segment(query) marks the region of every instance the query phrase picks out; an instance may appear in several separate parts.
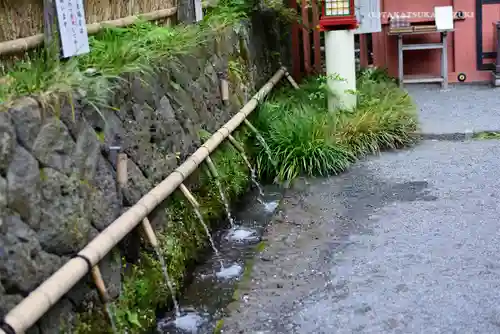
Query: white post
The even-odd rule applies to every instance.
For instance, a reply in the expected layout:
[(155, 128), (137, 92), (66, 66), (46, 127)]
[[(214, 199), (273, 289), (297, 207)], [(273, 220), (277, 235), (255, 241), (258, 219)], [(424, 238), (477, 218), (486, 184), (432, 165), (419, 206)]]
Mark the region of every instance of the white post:
[[(328, 103), (329, 110), (333, 111), (338, 108), (349, 110), (355, 109), (357, 97), (348, 91), (356, 91), (356, 76), (355, 59), (354, 30), (339, 30), (337, 31), (325, 31), (325, 47), (326, 69), (329, 87), (335, 95), (329, 96)], [(343, 80), (335, 80), (337, 75)]]

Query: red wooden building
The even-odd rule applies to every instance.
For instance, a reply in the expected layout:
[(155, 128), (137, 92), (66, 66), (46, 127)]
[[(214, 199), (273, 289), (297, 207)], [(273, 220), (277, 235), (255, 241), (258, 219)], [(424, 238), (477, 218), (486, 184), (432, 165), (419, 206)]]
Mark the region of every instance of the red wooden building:
[[(432, 16), (435, 6), (452, 6), (455, 13), (460, 11), (464, 14), (462, 19), (454, 21), (454, 30), (448, 34), (447, 43), (447, 69), (449, 82), (457, 82), (459, 74), (466, 74), (466, 82), (490, 81), (496, 58), (497, 39), (496, 28), (496, 22), (500, 20), (500, 0), (425, 0), (413, 1), (391, 0), (380, 0), (380, 7), (382, 28), (380, 32), (360, 36), (359, 52), (361, 64), (366, 65), (369, 61), (378, 67), (387, 68), (392, 76), (398, 77), (398, 58), (397, 37), (389, 34), (389, 19), (390, 15), (418, 13), (409, 19), (412, 24), (432, 24), (435, 20), (431, 17), (426, 18), (421, 14), (427, 12)], [(298, 76), (302, 73), (318, 72), (322, 70), (321, 55), (323, 51), (320, 33), (316, 28), (318, 23), (319, 12), (317, 4), (313, 1), (302, 0), (302, 6), (298, 8), (302, 15), (303, 25), (296, 25), (292, 33), (295, 53), (294, 58), (294, 73)], [(405, 51), (403, 59), (404, 75), (440, 75), (441, 67), (441, 50), (431, 50)], [(431, 32), (405, 37), (409, 43), (439, 43), (440, 34)]]

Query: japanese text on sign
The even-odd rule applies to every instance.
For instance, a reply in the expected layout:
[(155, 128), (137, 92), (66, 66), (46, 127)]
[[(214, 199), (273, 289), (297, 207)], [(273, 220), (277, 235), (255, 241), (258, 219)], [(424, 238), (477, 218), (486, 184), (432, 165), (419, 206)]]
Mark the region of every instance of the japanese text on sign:
[(81, 0), (56, 0), (56, 8), (60, 38), (61, 40), (62, 56), (66, 58), (90, 52), (89, 51), (89, 45), (84, 12), (83, 1)]

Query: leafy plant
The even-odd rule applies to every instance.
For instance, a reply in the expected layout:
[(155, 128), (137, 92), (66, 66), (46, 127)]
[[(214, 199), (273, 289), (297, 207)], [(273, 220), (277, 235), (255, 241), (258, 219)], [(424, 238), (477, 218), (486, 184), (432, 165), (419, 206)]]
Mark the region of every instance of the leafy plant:
[(394, 81), (372, 73), (366, 73), (358, 78), (356, 95), (358, 99), (357, 109), (351, 112), (339, 110), (332, 113), (328, 111), (326, 100), (330, 92), (327, 85), (327, 80), (343, 80), (337, 76), (328, 78), (323, 76), (310, 78), (302, 84), (300, 90), (290, 91), (289, 87), (279, 90), (260, 106), (254, 123), (264, 137), (278, 168), (272, 163), (263, 147), (256, 142), (256, 158), (261, 176), (282, 181), (292, 180), (299, 175), (322, 176), (340, 173), (348, 167), (357, 157), (387, 149), (391, 149), (411, 145), (415, 140), (414, 133), (418, 127), (414, 104), (407, 93), (399, 88)]

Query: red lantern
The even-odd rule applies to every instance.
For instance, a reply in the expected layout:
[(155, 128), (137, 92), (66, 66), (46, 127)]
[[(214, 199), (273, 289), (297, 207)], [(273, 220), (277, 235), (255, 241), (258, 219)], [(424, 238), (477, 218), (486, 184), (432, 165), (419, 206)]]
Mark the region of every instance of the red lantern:
[(357, 28), (358, 24), (355, 11), (354, 0), (324, 0), (322, 11), (322, 15), (319, 21), (319, 24), (322, 31), (335, 30), (349, 30)]

